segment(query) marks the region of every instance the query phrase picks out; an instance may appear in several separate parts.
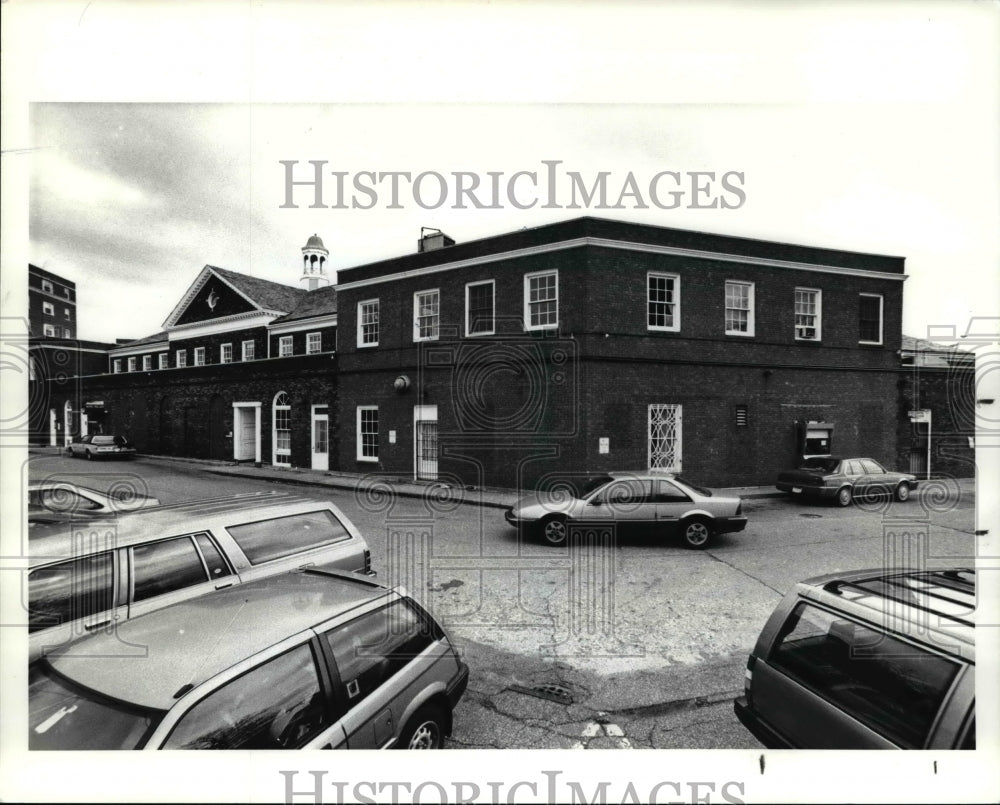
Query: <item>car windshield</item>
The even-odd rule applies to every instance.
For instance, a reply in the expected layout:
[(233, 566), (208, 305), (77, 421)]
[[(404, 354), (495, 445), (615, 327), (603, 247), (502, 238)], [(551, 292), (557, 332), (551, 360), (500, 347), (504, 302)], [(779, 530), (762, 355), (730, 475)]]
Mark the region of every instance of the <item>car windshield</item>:
[(31, 665), (29, 680), (29, 750), (76, 750), (83, 749), (106, 750), (137, 749), (163, 715), (159, 712), (125, 705), (74, 685), (63, 679), (42, 661)]
[(685, 478), (680, 476), (676, 476), (675, 480), (680, 482), (689, 488), (697, 492), (701, 495), (707, 497), (711, 497), (713, 493), (710, 489), (693, 483)]
[(824, 472), (834, 472), (840, 463), (838, 459), (818, 457), (806, 459), (799, 465), (799, 469), (804, 470), (818, 470)]
[(107, 435), (97, 435), (93, 437), (92, 443), (95, 445), (106, 445), (119, 444), (118, 437)]

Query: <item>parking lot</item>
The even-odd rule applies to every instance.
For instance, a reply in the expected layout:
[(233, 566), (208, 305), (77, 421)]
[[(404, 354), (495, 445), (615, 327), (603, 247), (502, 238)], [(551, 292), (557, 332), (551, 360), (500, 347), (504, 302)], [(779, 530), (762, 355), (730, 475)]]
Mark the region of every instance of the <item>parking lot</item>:
[[(858, 503), (844, 509), (774, 497), (745, 499), (743, 507), (750, 521), (744, 532), (722, 535), (705, 551), (689, 550), (677, 542), (605, 531), (585, 533), (558, 549), (522, 538), (504, 521), (502, 507), (470, 505), (471, 493), (438, 489), (424, 498), (396, 495), (388, 485), (377, 494), (330, 486), (298, 484), (293, 491), (314, 498), (334, 501), (366, 536), (380, 581), (403, 585), (445, 625), (462, 649), (471, 668), (469, 689), (456, 711), (452, 747), (531, 748), (742, 748), (759, 746), (732, 715), (732, 699), (741, 690), (746, 656), (774, 605), (795, 580), (818, 574), (865, 567), (920, 563), (932, 568), (972, 564), (975, 506), (971, 481), (926, 483), (910, 501)], [(25, 482), (55, 477), (102, 489), (127, 483), (166, 502), (287, 487), (267, 477), (221, 475), (226, 466), (145, 458), (125, 463), (89, 464), (51, 453), (37, 453), (25, 465)], [(289, 473), (286, 480), (310, 480)]]

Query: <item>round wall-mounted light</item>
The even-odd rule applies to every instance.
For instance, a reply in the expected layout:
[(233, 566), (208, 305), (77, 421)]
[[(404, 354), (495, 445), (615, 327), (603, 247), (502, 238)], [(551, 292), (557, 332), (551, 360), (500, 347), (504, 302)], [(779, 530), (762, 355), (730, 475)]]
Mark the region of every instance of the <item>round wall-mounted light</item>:
[(393, 388), (396, 393), (401, 394), (408, 390), (411, 384), (407, 375), (400, 375), (393, 381)]

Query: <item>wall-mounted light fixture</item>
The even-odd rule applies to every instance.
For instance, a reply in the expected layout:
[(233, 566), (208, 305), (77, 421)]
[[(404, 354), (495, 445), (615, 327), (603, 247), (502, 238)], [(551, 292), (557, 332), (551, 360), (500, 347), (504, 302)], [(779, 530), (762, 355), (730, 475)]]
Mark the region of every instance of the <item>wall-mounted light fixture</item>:
[(393, 381), (393, 389), (397, 394), (401, 394), (407, 391), (411, 387), (410, 379), (405, 375), (400, 375)]

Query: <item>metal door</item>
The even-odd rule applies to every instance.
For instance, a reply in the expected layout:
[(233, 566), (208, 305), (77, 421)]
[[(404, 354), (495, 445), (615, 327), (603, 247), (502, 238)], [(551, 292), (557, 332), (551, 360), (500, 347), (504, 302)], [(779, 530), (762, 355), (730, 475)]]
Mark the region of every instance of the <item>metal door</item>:
[(415, 423), (416, 431), (416, 478), (424, 480), (435, 480), (438, 476), (438, 425), (437, 421), (420, 420)]

